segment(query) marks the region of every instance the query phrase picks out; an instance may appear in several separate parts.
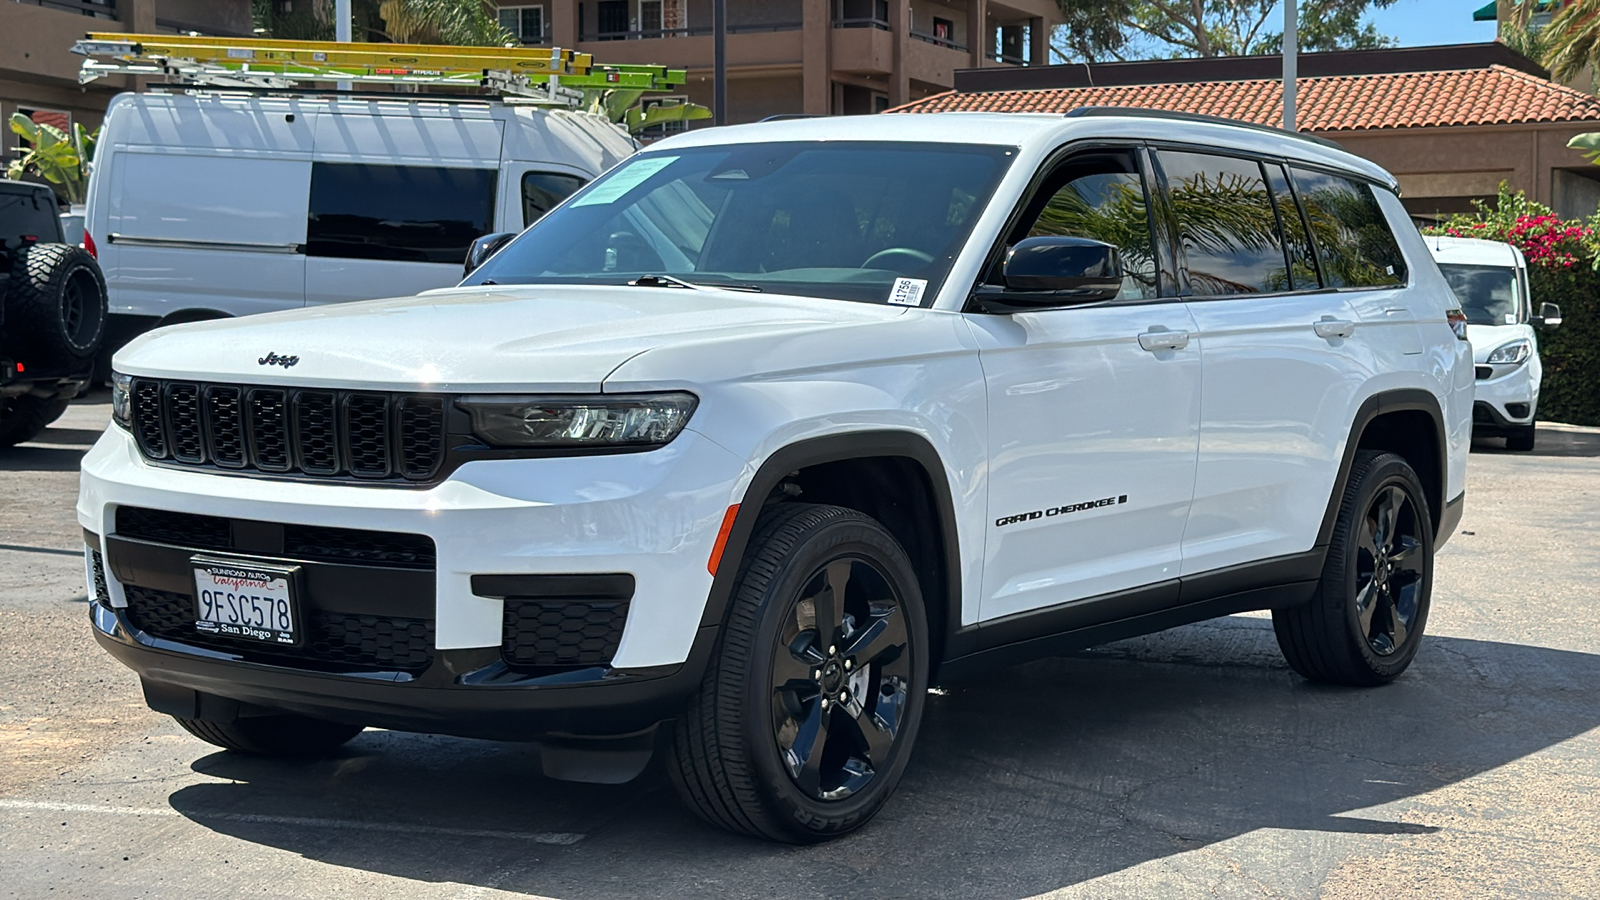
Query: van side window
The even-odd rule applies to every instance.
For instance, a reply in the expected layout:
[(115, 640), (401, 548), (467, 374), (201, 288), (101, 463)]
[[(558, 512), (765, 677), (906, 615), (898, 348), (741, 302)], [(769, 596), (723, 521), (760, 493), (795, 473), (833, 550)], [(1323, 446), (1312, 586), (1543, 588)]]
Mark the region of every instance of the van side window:
[(587, 180), (581, 177), (564, 173), (529, 171), (522, 176), (522, 193), (524, 228), (532, 224), (570, 195), (586, 184)]
[(1293, 181), (1305, 210), (1318, 249), (1324, 285), (1330, 288), (1355, 288), (1397, 285), (1405, 282), (1408, 270), (1393, 233), (1369, 185), (1343, 176), (1291, 166)]
[(1259, 161), (1190, 152), (1159, 151), (1158, 158), (1166, 180), (1188, 284), (1186, 294), (1204, 296), (1281, 292), (1291, 290), (1292, 279), (1278, 224), (1278, 216)]
[(1292, 190), (1284, 167), (1276, 163), (1262, 163), (1278, 214), (1279, 225), (1289, 266), (1290, 288), (1297, 291), (1319, 289), (1320, 282), (1313, 251), (1306, 225)]
[(490, 169), (477, 169), (315, 162), (312, 168), (306, 250), (307, 256), (443, 263), (458, 266), (474, 239), (493, 230), (493, 213), (497, 173)]
[(1101, 241), (1119, 248), (1125, 276), (1122, 290), (1117, 299), (1152, 299), (1158, 297), (1156, 268), (1146, 188), (1132, 153), (1116, 152), (1075, 156), (1051, 174), (1025, 212), (1022, 222), (1033, 222), (1025, 233), (1013, 235), (1012, 244), (1024, 237), (1047, 236), (1074, 236)]

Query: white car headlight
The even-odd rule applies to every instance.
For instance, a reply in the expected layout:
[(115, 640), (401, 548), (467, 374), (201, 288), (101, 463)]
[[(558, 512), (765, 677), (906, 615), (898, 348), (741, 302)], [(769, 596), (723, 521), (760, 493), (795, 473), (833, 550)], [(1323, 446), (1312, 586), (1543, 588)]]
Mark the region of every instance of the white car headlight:
[(698, 403), (693, 394), (674, 392), (657, 394), (578, 396), (467, 396), (456, 402), (471, 415), (473, 432), (491, 446), (503, 448), (554, 449), (649, 449), (667, 444), (682, 431)]
[(1509, 343), (1494, 350), (1485, 361), (1489, 364), (1515, 364), (1525, 362), (1531, 356), (1531, 346), (1528, 340), (1524, 339)]
[(113, 423), (125, 429), (131, 429), (131, 376), (113, 371), (111, 381), (111, 402)]

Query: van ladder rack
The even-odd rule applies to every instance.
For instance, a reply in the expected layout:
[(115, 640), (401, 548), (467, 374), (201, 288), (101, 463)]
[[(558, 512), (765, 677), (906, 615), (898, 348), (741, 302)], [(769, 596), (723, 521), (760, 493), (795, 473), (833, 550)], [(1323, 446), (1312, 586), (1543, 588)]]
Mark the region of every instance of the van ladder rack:
[(584, 88), (616, 88), (665, 92), (681, 87), (686, 82), (686, 71), (651, 65), (597, 65), (590, 54), (559, 48), (469, 47), (437, 45), (253, 39), (153, 34), (90, 33), (71, 50), (86, 57), (78, 77), (82, 85), (109, 75), (163, 76), (169, 84), (229, 88), (286, 89), (319, 82), (347, 82), (353, 85), (403, 85), (470, 88), (565, 106), (578, 105)]

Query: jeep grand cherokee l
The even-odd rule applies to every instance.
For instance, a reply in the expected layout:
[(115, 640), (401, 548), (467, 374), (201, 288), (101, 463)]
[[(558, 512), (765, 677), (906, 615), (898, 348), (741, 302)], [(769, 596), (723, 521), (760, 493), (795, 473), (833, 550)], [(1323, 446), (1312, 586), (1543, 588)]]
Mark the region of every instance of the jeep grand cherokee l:
[(149, 705), (217, 746), (262, 755), (325, 752), (370, 727), (538, 742), (549, 775), (604, 781), (632, 778), (658, 749), (691, 807), (720, 827), (783, 841), (823, 840), (862, 825), (884, 804), (908, 763), (930, 684), (967, 672), (1245, 610), (1270, 609), (1284, 656), (1307, 679), (1367, 686), (1394, 680), (1413, 660), (1427, 620), (1434, 554), (1461, 514), (1474, 377), (1453, 297), (1383, 171), (1324, 142), (1213, 121), (1089, 109), (1068, 116), (953, 114), (788, 121), (697, 131), (659, 142), (588, 186), (474, 269), (460, 287), (411, 297), (180, 326), (146, 335), (116, 355), (115, 422), (84, 460), (80, 501), (95, 638), (141, 677)]

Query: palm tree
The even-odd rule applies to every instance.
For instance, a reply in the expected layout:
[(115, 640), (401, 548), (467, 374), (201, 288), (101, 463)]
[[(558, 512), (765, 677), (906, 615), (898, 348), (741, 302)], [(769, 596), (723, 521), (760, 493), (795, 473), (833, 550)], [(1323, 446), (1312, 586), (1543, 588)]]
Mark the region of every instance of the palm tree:
[[(488, 0), (352, 0), (354, 32), (358, 39), (374, 39), (408, 43), (429, 43), (486, 46), (497, 46), (516, 42), (513, 37), (500, 27), (494, 5)], [(299, 4), (290, 12), (279, 11), (277, 0), (252, 0), (253, 23), (259, 34), (288, 39), (334, 40), (334, 0), (320, 0)]]
[[(1573, 0), (1561, 7), (1552, 20), (1543, 30), (1540, 36), (1544, 52), (1540, 61), (1559, 80), (1570, 80), (1582, 73), (1585, 68), (1600, 62), (1600, 0)], [(1516, 6), (1520, 12), (1532, 11), (1538, 0), (1521, 0)]]

